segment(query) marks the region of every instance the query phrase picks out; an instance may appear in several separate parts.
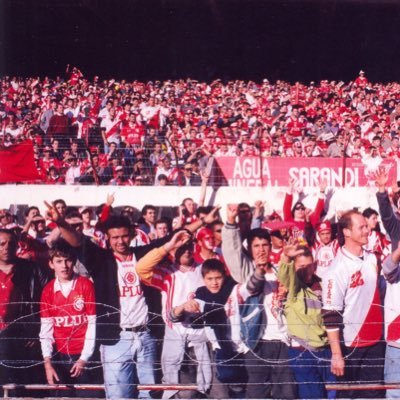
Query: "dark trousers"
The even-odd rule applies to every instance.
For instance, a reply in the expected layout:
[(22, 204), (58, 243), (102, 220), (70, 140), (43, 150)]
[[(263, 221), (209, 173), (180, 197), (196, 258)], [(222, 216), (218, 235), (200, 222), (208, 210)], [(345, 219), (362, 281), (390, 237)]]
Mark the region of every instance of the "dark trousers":
[(297, 398), (297, 388), (292, 370), (289, 364), (288, 353), (288, 349), (287, 345), (280, 341), (265, 341), (261, 340), (253, 351), (251, 349), (245, 356), (245, 363), (248, 376), (247, 394), (247, 398), (254, 398), (293, 399)]
[[(79, 359), (79, 355), (72, 355), (60, 353), (56, 353), (52, 359), (52, 363), (59, 377), (60, 381), (55, 383), (66, 384), (66, 385), (73, 384), (86, 384), (93, 383), (87, 370), (84, 371), (82, 375), (78, 377), (72, 378), (70, 371), (75, 362)], [(52, 392), (51, 395), (54, 397), (69, 397), (84, 398), (97, 397), (96, 393), (91, 390), (83, 390), (71, 388), (67, 390), (57, 390)]]
[[(383, 378), (385, 355), (385, 342), (380, 342), (372, 346), (357, 348), (353, 348), (347, 347), (345, 350), (345, 374), (341, 381), (352, 383), (372, 383), (383, 384)], [(369, 389), (366, 390), (342, 391), (338, 393), (340, 398), (385, 398), (385, 390), (373, 390)]]

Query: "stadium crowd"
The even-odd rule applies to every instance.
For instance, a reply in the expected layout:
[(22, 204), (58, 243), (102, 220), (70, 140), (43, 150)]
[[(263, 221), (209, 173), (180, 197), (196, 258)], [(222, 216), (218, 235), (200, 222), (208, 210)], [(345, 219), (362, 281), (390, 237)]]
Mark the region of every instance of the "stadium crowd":
[[(0, 211), (0, 334), (0, 382), (30, 383), (44, 379), (49, 383), (91, 383), (96, 366), (101, 363), (107, 398), (149, 398), (154, 394), (147, 390), (137, 391), (137, 384), (153, 384), (161, 379), (164, 384), (196, 383), (197, 391), (183, 394), (173, 385), (163, 392), (163, 398), (337, 398), (383, 398), (386, 391), (369, 389), (338, 392), (325, 386), (340, 381), (359, 384), (399, 382), (399, 330), (400, 225), (396, 210), (399, 206), (400, 188), (395, 182), (389, 189), (388, 172), (381, 168), (375, 175), (379, 210), (372, 209), (344, 211), (337, 222), (324, 220), (326, 181), (319, 181), (319, 195), (314, 210), (307, 209), (295, 196), (296, 181), (290, 180), (281, 213), (264, 214), (264, 202), (229, 204), (225, 210), (204, 205), (207, 175), (203, 173), (201, 197), (197, 205), (191, 198), (184, 199), (172, 219), (165, 216), (162, 210), (147, 204), (139, 213), (132, 205), (113, 209), (114, 195), (109, 195), (105, 203), (96, 207), (70, 207), (62, 199), (46, 202), (47, 212), (42, 216), (35, 205), (27, 209), (19, 225), (9, 210)], [(82, 398), (91, 394), (70, 388), (69, 395)], [(387, 398), (399, 397), (399, 390), (387, 390)], [(381, 233), (378, 221), (379, 216), (388, 235)], [(224, 223), (219, 212), (227, 215)]]
[(323, 81), (306, 85), (297, 82), (293, 85), (282, 81), (270, 82), (265, 78), (261, 83), (238, 81), (204, 83), (192, 79), (142, 82), (137, 81), (88, 79), (75, 67), (68, 67), (66, 77), (54, 79), (3, 77), (0, 81), (1, 146), (6, 147), (28, 138), (33, 141), (36, 164), (42, 182), (53, 184), (172, 185), (200, 185), (199, 171), (211, 156), (306, 157), (349, 157), (362, 159), (378, 165), (382, 158), (398, 158), (400, 121), (399, 83), (370, 83), (363, 72), (352, 82)]

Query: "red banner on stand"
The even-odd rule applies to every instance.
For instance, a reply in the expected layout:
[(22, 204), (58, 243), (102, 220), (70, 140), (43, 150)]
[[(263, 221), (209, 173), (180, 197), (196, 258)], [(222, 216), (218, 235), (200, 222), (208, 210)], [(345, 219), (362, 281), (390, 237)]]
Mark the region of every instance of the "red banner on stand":
[(345, 164), (342, 158), (270, 158), (248, 157), (218, 157), (216, 161), (221, 172), (228, 183), (228, 186), (243, 187), (287, 186), (289, 178), (295, 179), (301, 187), (317, 187), (320, 179), (327, 179), (329, 187), (361, 187), (374, 186), (374, 173), (380, 168), (385, 168), (389, 173), (389, 183), (397, 179), (397, 162), (393, 160), (384, 160), (380, 162), (374, 159), (364, 162), (359, 159), (346, 159)]
[(34, 182), (41, 179), (36, 168), (34, 158), (33, 143), (29, 140), (25, 141), (0, 150), (0, 183)]

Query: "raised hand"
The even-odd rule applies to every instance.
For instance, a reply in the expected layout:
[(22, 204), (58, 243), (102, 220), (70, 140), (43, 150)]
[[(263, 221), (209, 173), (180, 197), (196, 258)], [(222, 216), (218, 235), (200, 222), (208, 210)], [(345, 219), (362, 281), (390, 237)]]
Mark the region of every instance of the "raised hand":
[(260, 200), (257, 200), (254, 205), (254, 217), (259, 217), (263, 215), (265, 204), (265, 202)]
[(106, 200), (106, 204), (109, 206), (112, 206), (113, 202), (114, 204), (115, 198), (115, 193), (108, 193), (107, 196)]
[(287, 242), (283, 248), (283, 255), (288, 259), (292, 259), (299, 255), (304, 253), (304, 249), (299, 249), (299, 247), (298, 242), (294, 239), (292, 238)]
[(46, 214), (48, 218), (56, 224), (62, 221), (63, 221), (63, 217), (61, 215), (53, 205), (54, 204), (49, 203), (46, 201), (44, 201), (44, 205), (45, 204), (47, 208), (47, 212)]
[(389, 179), (389, 175), (385, 168), (379, 168), (374, 177), (375, 177), (375, 183), (379, 190), (386, 190), (386, 186)]
[(227, 207), (227, 222), (230, 224), (234, 224), (236, 223), (236, 219), (239, 213), (238, 206), (238, 204), (228, 204)]
[(191, 235), (185, 230), (181, 230), (181, 231), (176, 232), (171, 239), (171, 240), (164, 245), (164, 249), (169, 252), (170, 251), (176, 249), (180, 247), (186, 243), (191, 239)]
[(206, 215), (203, 219), (203, 222), (207, 224), (210, 224), (217, 220), (218, 220), (218, 213), (221, 207), (219, 206), (215, 206), (210, 213)]
[(326, 179), (319, 179), (319, 186), (320, 192), (325, 192), (326, 188), (327, 188), (328, 182)]

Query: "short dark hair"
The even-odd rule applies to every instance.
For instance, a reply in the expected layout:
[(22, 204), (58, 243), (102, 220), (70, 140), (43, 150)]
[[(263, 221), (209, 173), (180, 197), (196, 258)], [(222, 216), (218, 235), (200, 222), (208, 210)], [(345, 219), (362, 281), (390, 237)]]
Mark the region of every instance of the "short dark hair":
[(53, 201), (53, 205), (55, 206), (57, 204), (63, 204), (66, 208), (67, 206), (65, 200), (61, 199), (57, 199)]
[(362, 213), (362, 214), (365, 218), (369, 218), (373, 215), (375, 215), (379, 216), (379, 213), (377, 211), (370, 207), (366, 208)]
[(168, 229), (170, 232), (171, 228), (171, 221), (169, 219), (162, 217), (164, 218), (161, 218), (157, 220), (156, 221), (154, 225), (155, 227), (159, 224), (167, 224)]
[(130, 230), (132, 230), (133, 227), (130, 220), (127, 217), (123, 216), (111, 216), (103, 223), (102, 227), (105, 232), (107, 232), (111, 229), (118, 228), (126, 228)]
[(52, 261), (54, 257), (64, 257), (68, 259), (70, 259), (75, 263), (77, 259), (77, 257), (75, 249), (71, 246), (64, 240), (60, 239), (61, 240), (57, 240), (49, 250), (49, 260)]
[(35, 210), (37, 210), (39, 213), (39, 208), (36, 206), (31, 206), (25, 210), (24, 215), (26, 218), (29, 215), (30, 211)]
[(271, 238), (269, 233), (268, 230), (261, 228), (257, 228), (249, 231), (248, 236), (247, 234), (248, 251), (251, 257), (253, 257), (252, 253), (252, 249), (251, 249), (253, 241), (257, 238), (267, 240), (270, 245), (271, 241)]
[(226, 276), (226, 268), (224, 264), (224, 263), (217, 259), (208, 259), (202, 264), (201, 271), (201, 272), (203, 279), (207, 273), (214, 271), (220, 272), (223, 276)]
[(145, 205), (142, 209), (141, 214), (142, 216), (146, 215), (148, 210), (151, 210), (156, 211), (156, 207), (151, 205)]
[(12, 229), (0, 228), (0, 233), (6, 234), (10, 235), (15, 243), (17, 243), (17, 237), (15, 233)]

